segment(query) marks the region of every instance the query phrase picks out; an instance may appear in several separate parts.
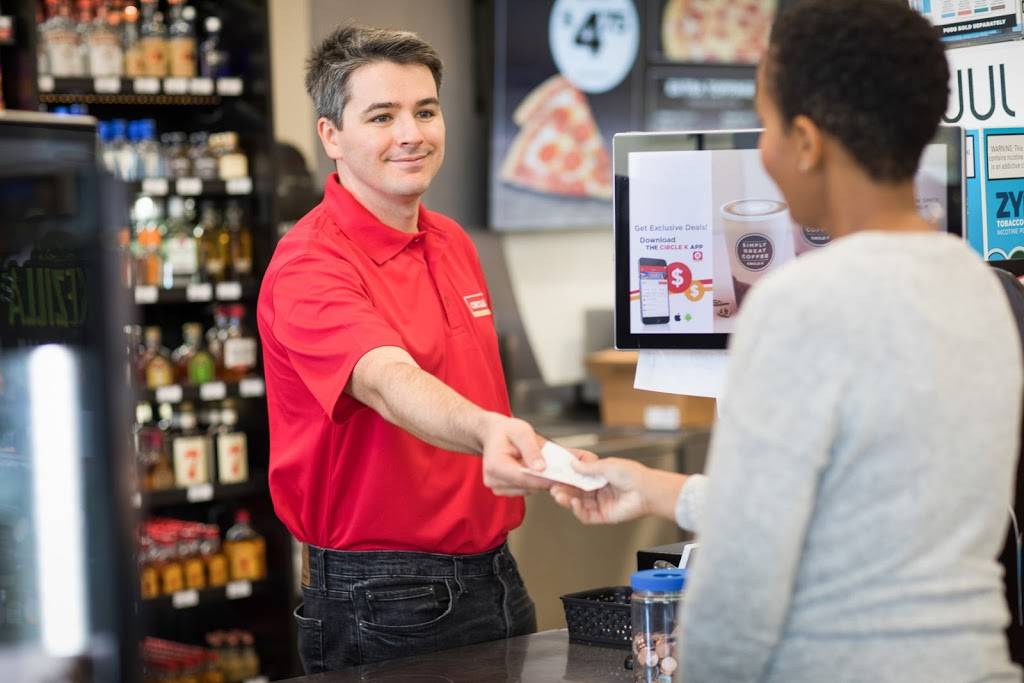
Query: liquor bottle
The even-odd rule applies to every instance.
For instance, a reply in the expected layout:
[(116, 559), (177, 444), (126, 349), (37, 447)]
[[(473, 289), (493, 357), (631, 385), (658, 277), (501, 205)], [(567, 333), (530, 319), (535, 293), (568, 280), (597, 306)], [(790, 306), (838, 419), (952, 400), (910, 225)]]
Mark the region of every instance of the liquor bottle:
[(210, 150), (208, 143), (209, 137), (207, 132), (199, 131), (189, 135), (190, 148), (189, 152), (193, 173), (197, 177), (203, 180), (218, 180), (218, 162)]
[(37, 70), (38, 76), (44, 76), (51, 75), (47, 45), (45, 39), (45, 31), (44, 27), (52, 16), (48, 13), (55, 9), (55, 4), (48, 1), (44, 4), (36, 3), (36, 26), (38, 37), (36, 48)]
[(229, 75), (229, 62), (227, 53), (220, 47), (220, 42), (222, 23), (219, 17), (213, 16), (208, 16), (205, 21), (206, 38), (201, 44), (199, 50), (199, 67), (200, 75), (207, 78), (217, 78)]
[(230, 236), (220, 219), (219, 213), (212, 202), (208, 202), (203, 205), (200, 223), (195, 230), (200, 246), (201, 259), (206, 277), (213, 282), (220, 282), (225, 278), (227, 266), (230, 260)]
[(251, 516), (247, 509), (239, 509), (235, 516), (235, 524), (229, 528), (225, 536), (224, 550), (227, 556), (232, 580), (259, 580), (265, 577), (265, 540), (251, 527)]
[(88, 35), (89, 63), (92, 77), (121, 77), (124, 70), (124, 57), (122, 47), (121, 22), (121, 11), (116, 7), (110, 8), (104, 3), (99, 3), (95, 18), (91, 30)]
[(156, 326), (145, 327), (145, 350), (140, 360), (146, 387), (151, 390), (174, 383), (174, 373), (169, 352), (162, 345), (162, 338), (161, 329)]
[(194, 523), (189, 523), (182, 526), (179, 536), (179, 552), (183, 566), (185, 585), (187, 589), (203, 590), (207, 585), (207, 577), (206, 566), (203, 556), (201, 555), (202, 527)]
[(233, 179), (248, 177), (248, 158), (239, 148), (238, 134), (233, 131), (227, 131), (210, 136), (210, 145), (215, 151), (215, 155), (218, 160), (218, 172), (221, 179), (226, 181)]
[(249, 479), (247, 447), (247, 438), (245, 433), (236, 430), (238, 418), (235, 402), (231, 400), (225, 400), (222, 404), (218, 423), (214, 428), (217, 458), (218, 481), (223, 484), (243, 483)]
[(217, 365), (217, 375), (223, 379), (224, 377), (224, 344), (227, 339), (228, 327), (228, 309), (227, 305), (221, 304), (214, 307), (214, 325), (208, 329), (205, 336), (208, 350), (214, 358)]
[(205, 525), (203, 533), (203, 540), (200, 551), (206, 563), (208, 584), (212, 587), (218, 587), (227, 584), (230, 579), (230, 575), (227, 557), (222, 551), (220, 533), (216, 525)]
[(197, 50), (194, 26), (188, 18), (189, 14), (194, 17), (194, 8), (184, 6), (184, 0), (168, 0), (170, 7), (170, 20), (168, 30), (169, 71), (171, 76), (191, 78), (196, 76), (196, 54)]
[(165, 242), (164, 287), (183, 287), (198, 280), (199, 270), (199, 253), (198, 244), (193, 232), (193, 222), (186, 219), (185, 200), (177, 196), (171, 196), (168, 201), (168, 233)]
[(203, 348), (202, 340), (203, 334), (201, 324), (194, 322), (190, 322), (183, 325), (183, 343), (172, 355), (172, 360), (175, 365), (179, 382), (196, 385), (214, 381), (215, 377), (215, 362), (211, 354)]
[(161, 253), (161, 247), (162, 239), (156, 225), (138, 225), (136, 264), (135, 272), (136, 284), (142, 286), (158, 286), (162, 283), (163, 263), (163, 257)]
[(138, 8), (133, 4), (128, 4), (124, 9), (123, 53), (124, 57), (124, 75), (130, 78), (144, 77), (146, 73), (146, 60), (140, 37)]
[(254, 646), (254, 638), (251, 632), (247, 631), (240, 631), (241, 653), (241, 665), (242, 680), (248, 680), (258, 678), (261, 672), (261, 664), (258, 655)]
[(138, 122), (138, 135), (139, 139), (136, 146), (136, 155), (138, 159), (139, 172), (139, 179), (167, 177), (166, 160), (161, 147), (156, 140), (156, 122), (152, 119), (145, 119)]
[(229, 237), (231, 270), (235, 278), (242, 279), (251, 275), (253, 267), (253, 243), (251, 231), (244, 221), (244, 211), (238, 202), (234, 201), (228, 203), (226, 211), (226, 224)]
[(141, 0), (142, 13), (141, 36), (140, 41), (144, 56), (145, 66), (145, 75), (152, 77), (165, 77), (168, 72), (168, 62), (166, 30), (162, 14), (157, 11), (157, 0)]
[(136, 408), (136, 437), (138, 458), (141, 469), (141, 491), (160, 491), (174, 488), (174, 474), (169, 462), (165, 439), (165, 432), (157, 425), (153, 423), (152, 407), (148, 401), (140, 401)]
[(162, 529), (152, 531), (152, 536), (157, 548), (155, 556), (157, 569), (160, 576), (161, 590), (163, 595), (169, 595), (184, 589), (184, 572), (182, 564), (179, 559), (177, 547), (177, 537), (175, 531), (170, 528)]
[(78, 77), (86, 75), (78, 39), (76, 23), (72, 18), (70, 0), (47, 0), (47, 7), (50, 17), (40, 28), (40, 39), (46, 46), (50, 71), (54, 77)]
[(207, 436), (199, 431), (193, 405), (185, 401), (179, 408), (178, 419), (180, 433), (172, 439), (172, 447), (176, 485), (181, 488), (210, 483), (210, 442)]
[(93, 22), (92, 0), (77, 0), (76, 5), (76, 14), (77, 22), (76, 27), (78, 48), (81, 54), (80, 60), (83, 66), (83, 76), (92, 76), (92, 69), (90, 61), (90, 49), (91, 35), (94, 27)]
[(257, 343), (255, 337), (250, 335), (243, 329), (242, 322), (245, 312), (245, 307), (237, 303), (227, 307), (226, 311), (228, 318), (227, 322), (226, 337), (223, 342), (223, 370), (221, 376), (226, 381), (236, 382), (246, 377), (257, 366)]
[(160, 137), (163, 148), (163, 154), (166, 160), (167, 172), (169, 177), (174, 179), (192, 177), (192, 167), (187, 144), (187, 135), (183, 132), (167, 132)]

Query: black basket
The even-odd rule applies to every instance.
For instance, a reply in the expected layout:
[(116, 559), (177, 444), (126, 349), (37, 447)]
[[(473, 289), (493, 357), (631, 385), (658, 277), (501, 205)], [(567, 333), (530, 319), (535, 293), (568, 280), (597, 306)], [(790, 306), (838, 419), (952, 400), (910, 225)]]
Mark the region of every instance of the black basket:
[(618, 648), (629, 650), (632, 642), (630, 598), (632, 590), (628, 585), (595, 589), (561, 596), (567, 623), (570, 641), (574, 642)]

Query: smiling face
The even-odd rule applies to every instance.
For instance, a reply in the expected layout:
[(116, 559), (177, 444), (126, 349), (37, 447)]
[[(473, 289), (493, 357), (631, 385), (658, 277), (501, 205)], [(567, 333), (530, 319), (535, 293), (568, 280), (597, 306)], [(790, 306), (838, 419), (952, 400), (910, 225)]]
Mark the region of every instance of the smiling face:
[(329, 119), (321, 118), (318, 123), (318, 131), (328, 156), (335, 160), (341, 182), (356, 196), (386, 203), (405, 203), (419, 198), (428, 188), (444, 159), (445, 127), (434, 78), (429, 68), (418, 64), (405, 65), (387, 61), (380, 61), (360, 67), (353, 72), (348, 81), (349, 96), (342, 113), (342, 125), (339, 129)]

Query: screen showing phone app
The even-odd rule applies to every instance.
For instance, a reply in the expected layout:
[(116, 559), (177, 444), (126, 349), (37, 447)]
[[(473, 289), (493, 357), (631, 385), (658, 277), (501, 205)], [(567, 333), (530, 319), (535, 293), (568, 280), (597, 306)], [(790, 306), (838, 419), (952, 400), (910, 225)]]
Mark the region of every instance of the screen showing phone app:
[(648, 264), (640, 263), (639, 268), (641, 311), (643, 324), (662, 323), (668, 322), (669, 314), (669, 302), (668, 281), (666, 264)]

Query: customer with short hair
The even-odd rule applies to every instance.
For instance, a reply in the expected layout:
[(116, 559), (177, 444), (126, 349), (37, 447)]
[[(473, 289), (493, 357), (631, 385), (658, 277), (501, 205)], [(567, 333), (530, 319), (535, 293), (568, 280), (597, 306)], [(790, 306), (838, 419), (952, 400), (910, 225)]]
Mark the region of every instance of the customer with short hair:
[(1021, 681), (1021, 672), (1008, 658), (1004, 629), (1009, 618), (997, 556), (1005, 537), (1021, 426), (1022, 363), (1019, 337), (998, 279), (960, 238), (938, 232), (916, 209), (913, 180), (922, 154), (947, 106), (949, 74), (944, 50), (932, 26), (904, 2), (889, 0), (804, 0), (779, 17), (758, 74), (756, 105), (765, 127), (759, 145), (764, 166), (784, 194), (796, 223), (825, 228), (834, 242), (766, 276), (748, 294), (731, 343), (729, 372), (709, 455), (708, 478), (655, 471), (627, 461), (610, 459), (578, 464), (579, 471), (607, 476), (611, 485), (591, 495), (559, 485), (551, 493), (586, 523), (608, 523), (657, 513), (697, 532), (701, 546), (686, 588), (680, 658), (682, 681), (856, 682)]

